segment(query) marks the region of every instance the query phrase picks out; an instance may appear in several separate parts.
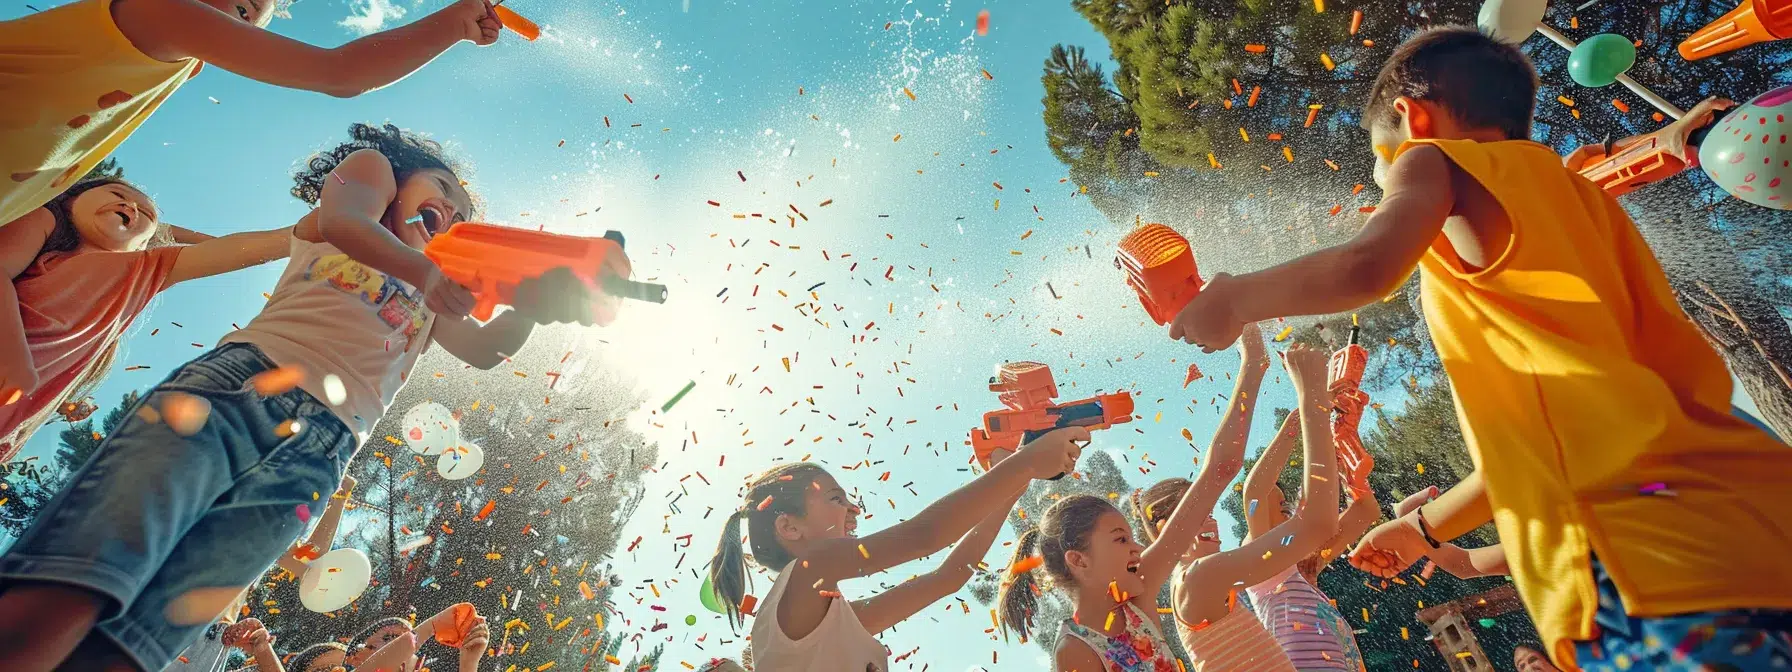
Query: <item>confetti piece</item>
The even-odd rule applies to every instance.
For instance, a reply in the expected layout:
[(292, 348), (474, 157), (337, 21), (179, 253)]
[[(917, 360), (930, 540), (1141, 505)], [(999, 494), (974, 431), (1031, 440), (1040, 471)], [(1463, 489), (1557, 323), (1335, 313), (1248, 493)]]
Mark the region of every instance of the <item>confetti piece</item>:
[(869, 554), (867, 548), (862, 544), (858, 544), (858, 550), (864, 559), (869, 559)]
[(1349, 30), (1349, 34), (1356, 35), (1360, 29), (1363, 17), (1363, 12), (1360, 10), (1354, 10)]
[(1042, 565), (1044, 561), (1042, 556), (1028, 556), (1012, 564), (1008, 571), (1010, 575), (1020, 574), (1029, 572), (1037, 568)]
[(1196, 363), (1191, 363), (1187, 372), (1183, 388), (1186, 389), (1194, 381), (1204, 376)]
[(1631, 111), (1628, 105), (1619, 99), (1613, 99), (1611, 102), (1614, 107), (1622, 113), (1627, 113)]
[(1284, 327), (1274, 338), (1274, 342), (1283, 342), (1291, 335), (1294, 329), (1295, 328), (1291, 325)]
[(277, 396), (293, 389), (301, 383), (304, 377), (304, 372), (302, 368), (294, 366), (283, 366), (253, 376), (249, 381), (259, 395), (266, 396)]
[(904, 87), (900, 90), (912, 101), (918, 100), (915, 95), (908, 87)]
[(489, 500), (479, 511), (474, 518), (475, 522), (481, 521), (488, 517), (495, 509), (495, 500)]
[(694, 387), (696, 381), (692, 380), (687, 383), (678, 393), (662, 405), (661, 413), (666, 413), (691, 391)]
[(311, 518), (311, 511), (305, 504), (300, 504), (295, 506), (295, 512), (301, 523), (305, 523), (308, 524)]
[(166, 424), (177, 434), (183, 437), (190, 437), (199, 432), (208, 420), (211, 409), (211, 403), (204, 398), (189, 394), (177, 392), (169, 392), (161, 401), (161, 413)]
[(1324, 0), (1313, 0), (1316, 13), (1324, 13), (1325, 9)]
[(984, 36), (988, 35), (990, 15), (988, 9), (980, 10), (976, 18), (975, 28), (977, 35)]
[(755, 609), (758, 601), (756, 597), (752, 595), (745, 595), (738, 607), (740, 612), (750, 615), (753, 615)]
[(1259, 53), (1257, 54), (1265, 53), (1267, 49), (1266, 45), (1260, 44), (1244, 44), (1244, 50), (1248, 53)]
[(1335, 70), (1336, 64), (1328, 54), (1322, 52), (1320, 55), (1320, 59), (1323, 66), (1329, 71)]

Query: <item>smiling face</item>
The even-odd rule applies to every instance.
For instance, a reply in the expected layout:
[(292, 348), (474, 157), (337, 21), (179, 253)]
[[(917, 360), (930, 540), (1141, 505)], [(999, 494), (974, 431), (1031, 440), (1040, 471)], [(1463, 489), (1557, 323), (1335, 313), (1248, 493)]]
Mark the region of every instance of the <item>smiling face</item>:
[(804, 496), (804, 513), (801, 517), (788, 514), (781, 515), (776, 523), (780, 539), (787, 543), (836, 538), (851, 538), (856, 536), (857, 520), (862, 511), (832, 476), (821, 472), (812, 481)]
[(1117, 509), (1100, 513), (1096, 520), (1085, 551), (1070, 550), (1065, 553), (1067, 565), (1077, 585), (1105, 588), (1111, 583), (1123, 593), (1135, 596), (1145, 593), (1144, 579), (1138, 571), (1144, 547), (1134, 539), (1131, 527)]
[(446, 230), (454, 223), (465, 221), (473, 208), (471, 197), (453, 173), (435, 168), (425, 168), (413, 172), (399, 184), (396, 197), (389, 207), (382, 221), (405, 245), (420, 250), (436, 235)]
[(346, 657), (342, 651), (331, 650), (319, 655), (307, 664), (303, 672), (331, 672), (347, 665)]
[(347, 665), (358, 667), (374, 653), (391, 641), (411, 632), (411, 628), (405, 623), (393, 623), (376, 631), (359, 644), (354, 653), (346, 657)]
[(122, 252), (143, 249), (156, 232), (158, 224), (158, 214), (152, 200), (136, 189), (124, 184), (105, 184), (88, 190), (74, 197), (67, 206), (70, 221), (81, 239), (84, 247), (103, 251)]
[(1528, 647), (1520, 646), (1514, 650), (1514, 667), (1520, 672), (1560, 672), (1559, 668), (1553, 665), (1541, 652)]
[(237, 18), (251, 25), (258, 27), (266, 27), (273, 17), (278, 0), (206, 0), (206, 4)]

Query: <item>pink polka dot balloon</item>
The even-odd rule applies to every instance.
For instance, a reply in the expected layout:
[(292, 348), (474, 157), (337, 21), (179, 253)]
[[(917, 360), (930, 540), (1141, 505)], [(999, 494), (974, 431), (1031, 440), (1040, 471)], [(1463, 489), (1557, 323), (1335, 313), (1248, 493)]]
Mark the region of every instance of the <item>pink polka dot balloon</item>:
[(1731, 111), (1707, 136), (1699, 151), (1700, 166), (1725, 191), (1743, 201), (1773, 209), (1792, 210), (1792, 85), (1765, 92)]

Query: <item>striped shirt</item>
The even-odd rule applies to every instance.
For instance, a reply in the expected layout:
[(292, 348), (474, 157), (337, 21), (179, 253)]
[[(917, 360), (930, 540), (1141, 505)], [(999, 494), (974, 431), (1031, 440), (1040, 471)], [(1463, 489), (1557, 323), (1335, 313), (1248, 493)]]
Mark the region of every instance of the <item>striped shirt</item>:
[(1359, 672), (1364, 669), (1362, 654), (1355, 640), (1352, 628), (1327, 597), (1304, 578), (1292, 565), (1280, 575), (1246, 589), (1255, 606), (1258, 618), (1280, 644), (1296, 668), (1302, 672)]
[[(1294, 672), (1294, 667), (1280, 645), (1248, 609), (1240, 608), (1235, 590), (1228, 597), (1228, 613), (1217, 621), (1190, 624), (1178, 615), (1176, 619), (1177, 631), (1184, 648), (1197, 670), (1209, 672)], [(1175, 585), (1172, 592), (1179, 593), (1182, 586)], [(1181, 578), (1178, 572), (1174, 582), (1180, 584)]]

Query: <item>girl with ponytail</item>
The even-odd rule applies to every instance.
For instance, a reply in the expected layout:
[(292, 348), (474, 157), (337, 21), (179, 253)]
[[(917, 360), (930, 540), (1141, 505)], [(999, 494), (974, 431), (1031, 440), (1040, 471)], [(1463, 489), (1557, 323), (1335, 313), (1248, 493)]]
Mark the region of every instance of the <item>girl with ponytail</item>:
[[(785, 672), (889, 672), (888, 652), (874, 636), (962, 586), (990, 546), (1009, 510), (1032, 479), (1046, 479), (1072, 470), (1089, 433), (1085, 428), (1069, 428), (1050, 433), (1012, 453), (993, 456), (991, 470), (928, 506), (915, 517), (865, 538), (855, 536), (859, 509), (827, 470), (808, 462), (782, 465), (756, 477), (747, 485), (741, 508), (728, 517), (709, 570), (710, 581), (732, 624), (744, 622), (744, 615), (757, 615), (752, 627), (751, 653), (757, 669)], [(939, 551), (955, 541), (959, 544), (939, 568), (865, 600), (846, 601), (839, 592), (839, 581), (871, 575)], [(756, 607), (749, 598), (748, 562), (741, 542), (743, 522), (755, 565), (777, 572), (777, 580)]]
[[(1044, 513), (1037, 531), (1022, 537), (1015, 566), (1028, 566), (1020, 561), (1038, 551), (1041, 567), (1057, 587), (1067, 590), (1075, 607), (1074, 618), (1059, 625), (1061, 633), (1055, 654), (1056, 668), (1062, 672), (1169, 672), (1179, 669), (1156, 623), (1156, 595), (1176, 571), (1225, 488), (1241, 469), (1251, 415), (1249, 405), (1267, 367), (1259, 331), (1253, 324), (1244, 330), (1241, 369), (1231, 405), (1222, 419), (1202, 470), (1191, 487), (1147, 503), (1141, 513), (1152, 542), (1147, 548), (1134, 540), (1124, 515), (1104, 499), (1084, 496), (1064, 498)], [(1308, 387), (1324, 392), (1325, 356), (1297, 345), (1286, 354), (1290, 374), (1299, 382), (1309, 378), (1318, 381), (1302, 387), (1303, 424), (1324, 436), (1329, 430), (1325, 419), (1330, 406), (1320, 406)], [(1004, 626), (1026, 636), (1038, 594), (1030, 572), (1020, 572), (1001, 594)], [(1225, 595), (1228, 586), (1212, 586), (1203, 581), (1196, 592), (1173, 591), (1188, 596)], [(1225, 615), (1225, 602), (1211, 599), (1215, 618)], [(1264, 555), (1267, 547), (1239, 551)], [(1210, 664), (1205, 669), (1235, 669)]]
[[(1247, 610), (1239, 608), (1237, 585), (1250, 586), (1279, 575), (1329, 541), (1338, 526), (1336, 470), (1328, 420), (1331, 409), (1326, 384), (1326, 354), (1296, 344), (1285, 353), (1284, 360), (1298, 394), (1300, 428), (1307, 439), (1305, 501), (1318, 503), (1303, 507), (1280, 525), (1245, 541), (1238, 549), (1221, 552), (1216, 521), (1210, 516), (1192, 546), (1184, 547), (1172, 584), (1173, 609), (1181, 642), (1197, 665), (1234, 672), (1294, 672), (1287, 643), (1275, 637)], [(1164, 480), (1135, 495), (1131, 503), (1148, 536), (1160, 539), (1158, 530), (1167, 521), (1165, 511), (1174, 501), (1193, 502), (1208, 511), (1238, 469), (1235, 465), (1223, 480), (1206, 478), (1206, 472), (1193, 483), (1183, 479)], [(1237, 442), (1216, 443), (1211, 460), (1242, 460), (1244, 431)], [(1240, 383), (1254, 391), (1263, 373), (1260, 367), (1240, 373), (1257, 379)], [(1247, 331), (1246, 350), (1259, 343), (1258, 336)], [(1276, 440), (1285, 439), (1293, 417)]]

